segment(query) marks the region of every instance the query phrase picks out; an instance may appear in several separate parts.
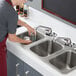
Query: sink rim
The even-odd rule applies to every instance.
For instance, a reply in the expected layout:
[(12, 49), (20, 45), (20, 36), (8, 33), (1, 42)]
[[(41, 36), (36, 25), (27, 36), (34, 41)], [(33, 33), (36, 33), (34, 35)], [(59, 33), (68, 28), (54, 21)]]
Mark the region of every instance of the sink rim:
[[(45, 35), (38, 31), (35, 31), (42, 37), (36, 41), (35, 41), (30, 44), (24, 44), (20, 43), (22, 47), (23, 46), (27, 46), (37, 42), (45, 38)], [(29, 31), (24, 31), (26, 32), (23, 32), (19, 34), (16, 35), (19, 36), (23, 34), (25, 34)], [(27, 36), (27, 35), (26, 34), (26, 36)]]
[[(58, 55), (58, 53), (61, 55), (63, 53), (69, 52), (70, 48), (69, 50), (65, 50), (66, 46), (61, 43), (57, 41), (54, 41), (51, 37), (47, 37), (47, 35), (45, 38), (45, 34), (44, 36), (43, 34), (38, 31), (42, 36), (43, 35), (43, 37), (43, 38), (35, 42), (28, 45), (23, 45), (26, 46), (27, 46), (30, 51), (37, 56), (43, 61), (47, 63), (47, 65), (50, 64), (48, 65), (55, 68), (56, 70), (57, 68), (57, 71), (61, 72), (59, 73), (64, 73), (65, 74), (73, 70), (74, 69), (76, 69), (76, 66), (71, 68), (70, 70), (67, 70), (67, 72), (64, 72), (64, 70), (59, 70), (57, 67), (50, 63), (49, 62), (49, 60), (55, 58), (56, 54)], [(32, 51), (31, 50), (30, 48), (34, 47), (44, 42), (48, 41), (52, 41), (52, 40), (58, 44), (62, 47), (62, 49), (54, 53), (49, 55), (50, 56), (43, 56), (45, 57), (40, 56)], [(20, 34), (26, 33), (24, 32)], [(20, 35), (19, 33), (17, 36)], [(72, 49), (71, 51), (73, 52)], [(26, 32), (27, 32), (27, 31), (26, 30)], [(50, 39), (49, 40), (49, 38), (50, 38)], [(55, 55), (55, 56), (54, 57), (54, 55)]]
[[(37, 44), (37, 43), (29, 47), (30, 51), (37, 55), (38, 56), (44, 58), (46, 58), (52, 55), (60, 52), (63, 52), (61, 51), (65, 49), (64, 45), (60, 44), (62, 43), (56, 42), (56, 41), (52, 39), (45, 38), (41, 40), (43, 40), (44, 41), (39, 40), (41, 41)], [(34, 47), (35, 47), (41, 44), (42, 43), (49, 41), (47, 42), (51, 41), (50, 42), (52, 41), (58, 44), (61, 48), (61, 49), (53, 53), (46, 56), (41, 56), (33, 51), (33, 50), (30, 49)]]
[[(59, 56), (58, 54), (57, 56), (53, 56), (53, 57), (48, 59), (46, 63), (50, 66), (54, 68), (58, 71), (64, 74), (66, 74), (76, 69), (76, 66), (72, 67), (73, 68), (69, 67), (69, 69), (64, 68), (66, 69), (60, 69), (54, 65), (55, 64), (50, 63), (50, 59), (51, 60), (57, 57), (58, 56)], [(59, 55), (62, 55), (62, 54), (70, 52), (76, 54), (76, 52), (71, 50), (72, 51), (66, 50), (68, 51), (64, 51), (64, 52)]]

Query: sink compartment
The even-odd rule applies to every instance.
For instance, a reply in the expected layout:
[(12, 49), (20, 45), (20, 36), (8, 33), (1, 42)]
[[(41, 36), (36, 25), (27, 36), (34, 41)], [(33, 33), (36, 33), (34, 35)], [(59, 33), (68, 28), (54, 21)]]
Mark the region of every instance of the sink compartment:
[[(30, 39), (31, 41), (31, 36), (29, 36), (28, 32), (25, 32), (17, 36), (20, 37), (18, 38), (24, 39), (24, 37), (28, 36)], [(37, 41), (43, 38), (44, 38), (44, 36), (38, 32), (36, 34), (35, 40), (33, 42)]]
[(49, 61), (50, 63), (51, 64), (55, 66), (55, 67), (64, 73), (68, 72), (75, 67), (76, 67), (76, 53), (72, 52), (66, 52), (54, 58)]
[(32, 51), (38, 55), (42, 57), (49, 56), (47, 55), (52, 54), (62, 49), (62, 46), (59, 44), (53, 41), (47, 40), (49, 41), (45, 41), (37, 45), (30, 48), (31, 50)]

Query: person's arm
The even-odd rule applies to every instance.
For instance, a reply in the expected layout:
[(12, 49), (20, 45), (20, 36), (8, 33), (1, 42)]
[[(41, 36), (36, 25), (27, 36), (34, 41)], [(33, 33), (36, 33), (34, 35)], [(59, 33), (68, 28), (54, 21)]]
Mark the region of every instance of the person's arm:
[[(8, 7), (10, 8), (8, 9), (5, 16), (7, 20), (7, 26), (8, 38), (10, 41), (22, 43), (28, 44), (31, 43), (31, 40), (23, 40), (20, 38), (16, 36), (16, 32), (17, 26), (18, 17), (16, 13), (13, 8)], [(8, 17), (8, 18), (7, 19), (7, 17)]]
[(10, 34), (9, 32), (8, 37), (8, 38), (10, 41), (22, 43), (29, 44), (33, 41), (30, 40), (24, 40), (16, 36), (16, 34)]
[(24, 22), (20, 20), (19, 19), (17, 25), (18, 23), (18, 25), (26, 27), (28, 30), (30, 36), (31, 34), (32, 33), (36, 34), (36, 31), (30, 26)]

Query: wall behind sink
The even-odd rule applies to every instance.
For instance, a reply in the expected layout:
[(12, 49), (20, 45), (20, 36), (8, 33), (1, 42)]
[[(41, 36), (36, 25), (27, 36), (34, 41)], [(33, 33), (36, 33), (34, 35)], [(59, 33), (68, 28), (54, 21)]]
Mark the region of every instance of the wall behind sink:
[[(58, 36), (63, 36), (71, 38), (72, 41), (76, 43), (76, 34), (75, 36), (76, 30), (76, 25), (70, 23), (62, 19), (51, 14), (47, 12), (42, 9), (41, 8), (41, 1), (43, 0), (34, 0), (31, 2), (32, 1), (28, 1), (28, 4), (32, 7), (46, 14), (48, 14), (46, 15), (50, 17), (50, 21), (49, 25), (46, 26), (50, 26), (56, 33), (57, 31)], [(48, 22), (48, 18), (47, 21), (45, 22)]]

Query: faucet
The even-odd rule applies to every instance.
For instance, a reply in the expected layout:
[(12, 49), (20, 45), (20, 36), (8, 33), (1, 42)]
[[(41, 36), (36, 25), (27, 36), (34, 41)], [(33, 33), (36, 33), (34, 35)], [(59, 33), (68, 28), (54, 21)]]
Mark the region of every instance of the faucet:
[(44, 33), (49, 36), (54, 37), (58, 36), (57, 35), (54, 31), (53, 33), (52, 30), (50, 27), (46, 27), (41, 25), (37, 27), (36, 26), (36, 30), (39, 28), (45, 28)]
[(37, 27), (36, 26), (36, 30), (39, 28), (44, 28), (46, 30), (44, 30), (46, 35), (50, 36), (51, 33), (52, 35), (52, 29), (49, 27), (41, 26), (41, 25)]
[(59, 37), (56, 39), (63, 41), (64, 43), (64, 45), (71, 46), (72, 48), (72, 43), (70, 38), (63, 37)]

